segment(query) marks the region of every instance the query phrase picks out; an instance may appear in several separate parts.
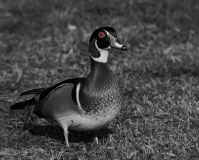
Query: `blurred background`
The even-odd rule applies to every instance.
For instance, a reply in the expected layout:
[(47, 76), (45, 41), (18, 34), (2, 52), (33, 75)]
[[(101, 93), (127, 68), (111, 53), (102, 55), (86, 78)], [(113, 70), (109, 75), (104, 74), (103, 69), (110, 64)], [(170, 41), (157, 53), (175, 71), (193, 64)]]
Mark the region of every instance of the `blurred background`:
[[(33, 159), (49, 159), (56, 155), (62, 157), (81, 157), (95, 159), (120, 158), (161, 159), (198, 157), (199, 153), (198, 146), (198, 133), (199, 115), (198, 111), (199, 89), (199, 0), (106, 0), (33, 0), (0, 0), (0, 146), (5, 148), (0, 154), (9, 159), (21, 159), (28, 156)], [(118, 77), (125, 97), (125, 104), (120, 114), (110, 127), (114, 130), (113, 136), (99, 141), (104, 145), (94, 146), (89, 143), (82, 143), (82, 133), (74, 133), (70, 135), (77, 135), (71, 139), (79, 139), (72, 142), (72, 149), (67, 150), (60, 140), (60, 134), (63, 140), (63, 131), (52, 129), (41, 128), (40, 136), (34, 129), (34, 134), (24, 128), (23, 112), (9, 112), (9, 106), (18, 100), (19, 93), (27, 89), (47, 87), (69, 78), (86, 76), (89, 72), (88, 43), (91, 34), (97, 27), (110, 26), (116, 28), (120, 41), (127, 45), (128, 52), (112, 50), (109, 55), (109, 63), (111, 68)]]
[[(119, 0), (102, 1), (94, 0), (77, 1), (67, 0), (45, 0), (41, 1), (21, 0), (16, 1), (8, 0), (0, 1), (0, 64), (1, 92), (7, 89), (29, 88), (30, 83), (37, 83), (38, 86), (43, 86), (43, 83), (53, 84), (63, 78), (83, 75), (87, 75), (88, 63), (89, 60), (87, 56), (89, 36), (95, 28), (105, 26), (112, 26), (117, 30), (119, 37), (128, 47), (128, 53), (110, 54), (110, 62), (113, 69), (120, 73), (124, 70), (131, 70), (134, 68), (152, 70), (147, 66), (155, 64), (161, 66), (169, 61), (174, 62), (179, 67), (173, 67), (174, 70), (183, 66), (183, 60), (192, 59), (196, 60), (194, 56), (197, 56), (198, 49), (196, 44), (198, 44), (199, 8), (199, 2), (196, 0), (185, 1), (177, 0), (127, 0), (122, 2)], [(157, 71), (151, 71), (160, 73), (166, 72), (164, 67), (157, 68)], [(190, 70), (185, 68), (183, 71)], [(192, 54), (187, 53), (189, 50)], [(186, 49), (186, 53), (182, 52)], [(178, 71), (179, 75), (182, 72)], [(160, 69), (164, 71), (158, 71)]]

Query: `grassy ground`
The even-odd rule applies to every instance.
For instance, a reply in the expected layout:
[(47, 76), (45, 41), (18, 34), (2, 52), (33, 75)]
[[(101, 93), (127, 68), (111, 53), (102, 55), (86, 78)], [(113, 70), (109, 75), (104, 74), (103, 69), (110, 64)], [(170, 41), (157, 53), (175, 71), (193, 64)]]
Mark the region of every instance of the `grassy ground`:
[[(13, 160), (20, 159), (44, 159), (49, 160), (72, 159), (134, 159), (138, 160), (149, 159), (155, 160), (172, 159), (186, 160), (191, 159), (199, 159), (199, 79), (199, 28), (199, 4), (198, 0), (184, 1), (177, 0), (169, 1), (142, 0), (110, 1), (74, 1), (54, 0), (56, 1), (22, 0), (14, 1), (8, 0), (0, 3), (0, 128), (0, 158)], [(115, 51), (109, 54), (109, 63), (111, 68), (119, 78), (125, 97), (125, 102), (119, 115), (108, 128), (100, 131), (99, 146), (92, 143), (93, 132), (77, 132), (71, 131), (69, 137), (71, 148), (65, 147), (63, 133), (61, 129), (39, 119), (34, 120), (32, 126), (25, 126), (24, 111), (13, 112), (9, 111), (9, 106), (15, 102), (23, 99), (17, 99), (18, 94), (27, 89), (49, 86), (68, 78), (86, 76), (89, 70), (88, 47), (88, 39), (92, 31), (99, 26), (113, 26), (118, 32), (120, 38), (128, 47), (128, 52)]]

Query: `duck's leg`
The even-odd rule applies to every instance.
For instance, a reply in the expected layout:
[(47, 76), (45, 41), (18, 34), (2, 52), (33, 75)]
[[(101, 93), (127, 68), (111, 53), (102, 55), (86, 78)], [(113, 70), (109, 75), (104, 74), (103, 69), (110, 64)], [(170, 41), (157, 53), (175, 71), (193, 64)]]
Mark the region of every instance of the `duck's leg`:
[(94, 131), (94, 137), (93, 141), (97, 146), (99, 142), (98, 143), (97, 131)]
[(65, 143), (66, 146), (69, 147), (68, 135), (69, 133), (68, 128), (64, 128), (64, 131)]
[(37, 116), (33, 114), (34, 112), (34, 107), (36, 106), (31, 105), (25, 108), (26, 113), (25, 116), (25, 123), (26, 127), (30, 129), (31, 127), (32, 129), (33, 124), (32, 126), (33, 121), (36, 117)]

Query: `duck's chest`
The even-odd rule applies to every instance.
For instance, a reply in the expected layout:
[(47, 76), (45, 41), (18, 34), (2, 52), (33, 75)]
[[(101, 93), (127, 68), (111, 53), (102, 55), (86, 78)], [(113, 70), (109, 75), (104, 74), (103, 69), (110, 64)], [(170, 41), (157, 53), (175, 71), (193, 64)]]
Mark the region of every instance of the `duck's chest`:
[(121, 97), (120, 88), (117, 79), (110, 69), (105, 67), (100, 66), (100, 68), (97, 68), (97, 71), (95, 71), (90, 75), (89, 76), (87, 80), (81, 88), (79, 94), (79, 100), (82, 108), (84, 112), (88, 115), (98, 115), (109, 114), (109, 112), (116, 111), (121, 107), (122, 95)]

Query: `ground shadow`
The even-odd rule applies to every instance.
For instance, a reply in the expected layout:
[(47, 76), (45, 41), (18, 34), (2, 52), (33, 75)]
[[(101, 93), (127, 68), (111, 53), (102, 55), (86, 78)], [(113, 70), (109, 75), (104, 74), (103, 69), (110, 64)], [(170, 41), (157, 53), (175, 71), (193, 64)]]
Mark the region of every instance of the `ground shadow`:
[[(55, 126), (44, 126), (34, 125), (30, 127), (32, 128), (27, 129), (29, 130), (29, 131), (32, 135), (41, 136), (46, 136), (53, 139), (60, 141), (63, 143), (65, 142), (64, 137), (63, 130), (61, 127)], [(88, 131), (90, 132), (82, 131), (77, 131), (69, 130), (69, 143), (77, 143), (82, 142), (86, 143), (93, 142), (94, 135), (94, 131)], [(108, 135), (113, 133), (113, 131), (107, 128), (103, 128), (103, 129), (97, 131), (98, 139), (100, 140), (106, 138), (108, 138)]]

